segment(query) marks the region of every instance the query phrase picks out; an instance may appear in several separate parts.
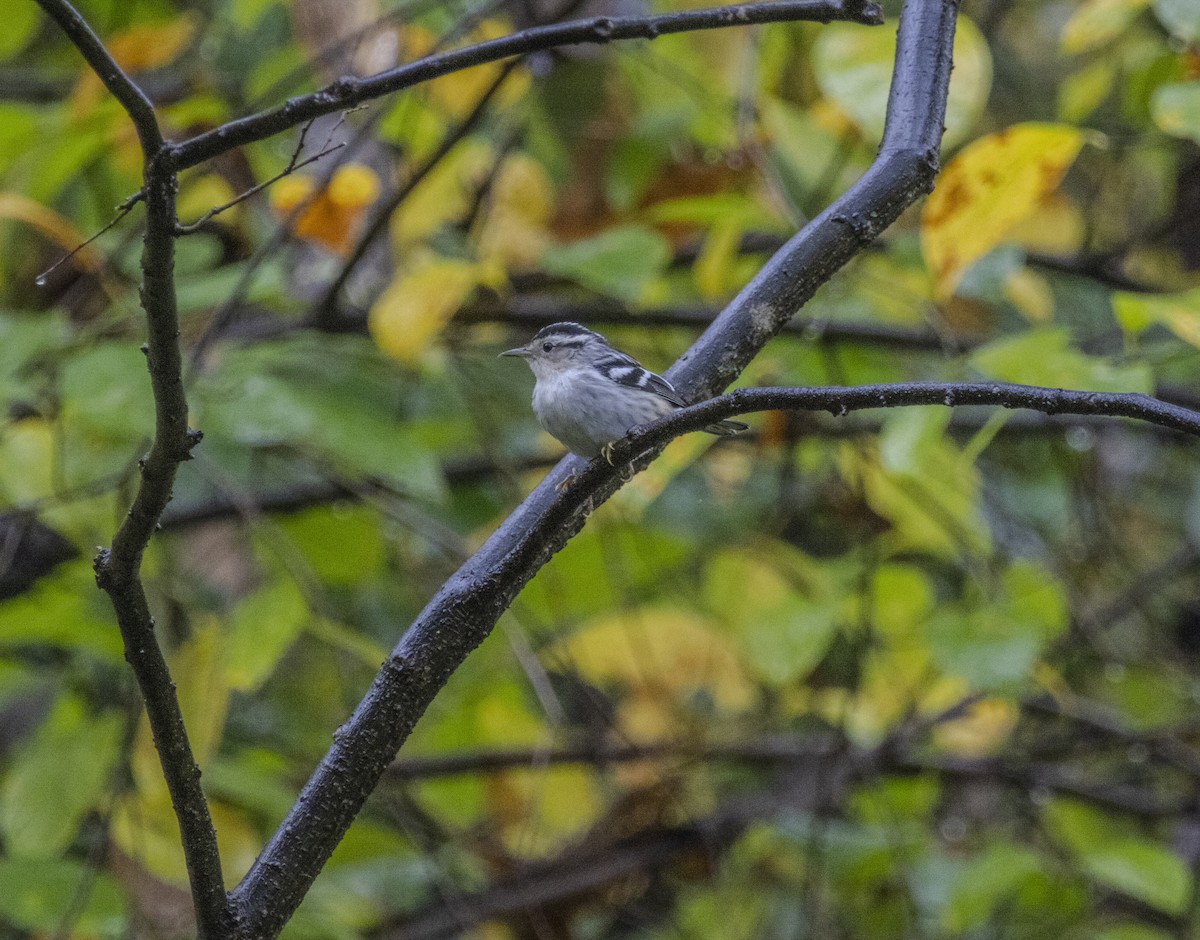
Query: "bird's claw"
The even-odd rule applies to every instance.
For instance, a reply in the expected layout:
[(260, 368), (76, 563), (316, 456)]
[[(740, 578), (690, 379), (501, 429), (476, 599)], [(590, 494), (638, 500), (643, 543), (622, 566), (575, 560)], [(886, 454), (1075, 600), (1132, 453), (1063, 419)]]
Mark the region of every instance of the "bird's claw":
[(612, 441), (602, 446), (600, 453), (610, 466), (615, 466), (614, 449), (616, 441)]

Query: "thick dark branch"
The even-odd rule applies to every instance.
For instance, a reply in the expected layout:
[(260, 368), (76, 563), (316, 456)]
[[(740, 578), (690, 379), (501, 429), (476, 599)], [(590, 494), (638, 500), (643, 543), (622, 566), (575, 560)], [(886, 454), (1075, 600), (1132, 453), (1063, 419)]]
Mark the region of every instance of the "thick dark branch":
[(630, 39), (652, 39), (664, 34), (776, 22), (849, 20), (867, 24), (882, 23), (880, 8), (868, 0), (777, 0), (769, 2), (670, 13), (647, 17), (599, 17), (527, 29), (517, 33), (427, 57), (365, 79), (345, 77), (311, 94), (290, 99), (284, 105), (230, 122), (174, 146), (174, 156), (180, 169), (190, 167), (234, 148), (269, 137), (314, 118), (363, 103), (466, 68), (562, 46), (605, 43)]
[(168, 667), (154, 631), (154, 622), (139, 574), (143, 553), (171, 496), (178, 464), (188, 458), (200, 435), (187, 427), (188, 408), (183, 386), (174, 275), (175, 236), (178, 222), (175, 200), (177, 177), (150, 101), (122, 71), (87, 24), (66, 0), (37, 0), (44, 10), (57, 22), (127, 112), (136, 127), (144, 157), (144, 197), (147, 219), (143, 246), (141, 300), (148, 324), (147, 358), (156, 415), (155, 435), (151, 448), (141, 462), (142, 478), (131, 508), (114, 537), (111, 549), (101, 550), (94, 561), (97, 583), (111, 598), (120, 628), (126, 657), (135, 674), (146, 705), (147, 717), (180, 828), (200, 936), (213, 940), (231, 935), (231, 909), (224, 888), (215, 834)]
[(171, 497), (177, 470), (201, 436), (187, 426), (188, 408), (183, 385), (174, 276), (174, 260), (177, 219), (175, 208), (176, 175), (163, 149), (147, 157), (145, 174), (146, 228), (143, 247), (141, 301), (147, 317), (148, 339), (145, 347), (156, 413), (155, 439), (141, 463), (141, 481), (130, 510), (114, 537), (111, 549), (101, 551), (94, 560), (97, 583), (111, 598), (122, 634), (126, 658), (133, 669), (146, 704), (147, 716), (180, 829), (200, 936), (209, 940), (229, 936), (233, 920), (224, 888), (216, 837), (170, 674), (154, 630), (155, 625), (140, 577), (141, 558)]
[[(554, 487), (584, 465), (576, 457), (564, 460), (439, 591), (409, 628), (302, 791), (295, 805), (232, 896), (248, 935), (272, 937), (288, 919), (416, 723), (450, 675), (485, 638), (521, 588), (583, 525), (585, 501), (597, 505), (620, 485), (610, 468), (592, 468), (601, 475), (587, 491), (578, 484), (562, 495)], [(902, 15), (887, 124), (880, 158), (858, 183), (784, 246), (669, 373), (685, 397), (704, 398), (723, 389), (821, 285), (931, 187), (936, 172), (949, 77), (956, 10), (953, 0), (908, 0)], [(271, 132), (275, 122), (305, 119), (283, 113), (234, 131), (235, 143)], [(228, 130), (224, 139), (184, 145), (186, 160), (201, 160), (230, 146)], [(760, 8), (763, 16), (802, 11), (804, 4), (773, 3)], [(603, 21), (602, 39), (614, 38), (613, 29), (624, 20)], [(680, 29), (693, 16), (713, 16), (702, 12), (672, 15)], [(580, 41), (595, 41), (595, 21), (585, 27)], [(533, 51), (536, 46), (524, 45), (496, 57)], [(857, 4), (852, 11), (860, 20), (872, 8)], [(664, 24), (655, 19), (635, 21), (642, 36), (647, 23)], [(731, 15), (723, 11), (712, 25), (722, 25)], [(496, 52), (495, 43), (476, 48)]]
[(67, 0), (37, 0), (40, 7), (54, 20), (80, 52), (96, 74), (129, 115), (135, 126), (144, 153), (150, 154), (162, 147), (163, 141), (152, 103), (116, 62), (88, 24)]

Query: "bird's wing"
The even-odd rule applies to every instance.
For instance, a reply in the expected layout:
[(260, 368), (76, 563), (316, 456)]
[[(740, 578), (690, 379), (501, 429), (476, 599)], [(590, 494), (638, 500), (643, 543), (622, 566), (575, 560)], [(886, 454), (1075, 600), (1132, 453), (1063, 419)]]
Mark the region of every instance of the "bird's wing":
[(660, 396), (678, 407), (683, 407), (684, 403), (672, 385), (664, 378), (646, 369), (631, 357), (616, 350), (614, 350), (596, 363), (597, 370), (608, 379), (623, 386), (644, 390)]

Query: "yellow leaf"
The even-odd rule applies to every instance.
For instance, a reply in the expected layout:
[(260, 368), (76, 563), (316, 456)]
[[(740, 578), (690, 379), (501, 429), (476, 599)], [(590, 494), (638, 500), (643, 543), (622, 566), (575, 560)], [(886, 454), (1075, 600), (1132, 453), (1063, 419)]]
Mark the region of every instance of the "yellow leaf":
[(551, 662), (556, 659), (573, 664), (584, 678), (601, 685), (620, 685), (632, 690), (642, 712), (647, 698), (680, 705), (697, 692), (707, 693), (718, 709), (729, 712), (743, 711), (753, 703), (755, 692), (733, 645), (701, 614), (675, 608), (647, 607), (595, 617), (574, 635), (555, 644), (549, 654)]
[(533, 267), (550, 241), (550, 236), (546, 228), (554, 209), (553, 187), (548, 175), (540, 163), (527, 155), (516, 153), (506, 159), (500, 168), (492, 187), (491, 205), (481, 224), (477, 241), (480, 257), (493, 261), (506, 270), (527, 270)]
[(1015, 125), (971, 143), (949, 163), (924, 207), (921, 224), (922, 249), (936, 284), (936, 294), (941, 301), (949, 298), (969, 266), (995, 247), (1016, 224), (1029, 215), (1059, 184), (1085, 140), (1080, 129), (1064, 125), (1029, 123)]
[[(71, 250), (86, 239), (72, 223), (55, 211), (21, 194), (9, 192), (0, 192), (0, 219), (9, 219), (22, 222), (30, 226), (47, 238), (67, 250)], [(103, 258), (89, 245), (79, 250), (74, 259), (74, 263), (88, 271), (100, 270)]]
[(694, 267), (694, 278), (700, 295), (707, 300), (721, 299), (731, 293), (732, 276), (740, 256), (739, 249), (743, 226), (736, 220), (725, 220), (714, 226), (707, 234)]
[(1047, 195), (1033, 211), (1009, 231), (1006, 240), (1029, 252), (1069, 255), (1081, 249), (1086, 232), (1086, 226), (1081, 212), (1076, 204), (1060, 192), (1056, 191)]
[(673, 440), (653, 463), (619, 491), (615, 498), (617, 506), (632, 510), (635, 515), (645, 511), (661, 494), (672, 480), (697, 460), (709, 449), (716, 438), (702, 434), (689, 434)]
[(1047, 322), (1053, 317), (1054, 301), (1052, 290), (1045, 278), (1027, 268), (1015, 269), (1006, 279), (1003, 288), (1005, 298), (1023, 315), (1032, 322)]
[(397, 276), (372, 307), (369, 316), (369, 329), (374, 340), (387, 355), (410, 364), (418, 362), (429, 345), (476, 287), (487, 271), (479, 265), (464, 261), (428, 256), (413, 267)]
[(1107, 43), (1118, 36), (1148, 4), (1151, 0), (1085, 0), (1075, 11), (1064, 27), (1061, 37), (1061, 50), (1068, 54), (1077, 54)]
[(1067, 123), (1081, 123), (1100, 105), (1113, 89), (1117, 76), (1118, 64), (1108, 58), (1100, 58), (1066, 77), (1060, 84), (1058, 94), (1058, 118)]
[(500, 824), (502, 840), (513, 854), (525, 858), (539, 857), (560, 848), (563, 842), (579, 834), (593, 823), (602, 801), (597, 776), (592, 768), (559, 766), (538, 770), (518, 770), (492, 775), (486, 785), (486, 797), (489, 808), (489, 822)]
[(466, 141), (449, 154), (410, 194), (392, 218), (391, 229), (394, 240), (401, 245), (419, 242), (449, 222), (458, 222), (465, 216), (478, 186), (493, 167), (495, 155), (490, 147), (481, 143)]
[[(433, 80), (425, 84), (432, 99), (454, 118), (459, 119), (466, 117), (505, 67), (504, 63), (495, 62), (456, 72)], [(439, 40), (433, 32), (418, 24), (409, 24), (402, 29), (401, 38), (406, 56), (413, 60), (435, 51)], [(529, 88), (530, 80), (527, 69), (517, 69), (507, 79), (494, 100), (502, 106), (520, 99)], [(470, 44), (498, 38), (511, 33), (510, 27), (500, 20), (488, 19), (479, 24), (464, 40)]]
[(52, 424), (41, 417), (32, 417), (7, 424), (0, 435), (0, 494), (8, 505), (42, 499), (51, 500), (55, 494), (55, 476), (53, 469), (59, 449), (58, 436)]
[[(237, 195), (225, 178), (216, 173), (209, 173), (188, 182), (181, 191), (178, 199), (177, 208), (179, 218), (185, 223), (197, 218), (215, 207), (229, 202)], [(221, 217), (226, 223), (236, 222), (241, 213), (242, 205), (238, 204), (229, 208)]]
[(1125, 332), (1136, 335), (1155, 323), (1165, 326), (1189, 344), (1200, 348), (1200, 287), (1187, 292), (1157, 295), (1123, 292), (1114, 293), (1112, 299), (1114, 314)]
[(1016, 725), (1020, 712), (1011, 700), (996, 698), (987, 698), (974, 703), (963, 716), (941, 724), (935, 731), (934, 738), (936, 744), (947, 751), (962, 757), (982, 757), (995, 753), (1007, 741)]
[[(187, 885), (187, 874), (180, 846), (178, 826), (147, 720), (142, 716), (130, 758), (134, 788), (114, 813), (112, 834), (115, 844), (156, 876), (176, 884)], [(195, 629), (190, 639), (171, 656), (172, 671), (178, 683), (177, 694), (196, 762), (204, 767), (216, 753), (222, 739), (229, 697), (220, 624), (212, 617)], [(238, 812), (214, 801), (211, 806), (227, 880), (234, 883), (252, 862), (259, 847), (253, 828)]]

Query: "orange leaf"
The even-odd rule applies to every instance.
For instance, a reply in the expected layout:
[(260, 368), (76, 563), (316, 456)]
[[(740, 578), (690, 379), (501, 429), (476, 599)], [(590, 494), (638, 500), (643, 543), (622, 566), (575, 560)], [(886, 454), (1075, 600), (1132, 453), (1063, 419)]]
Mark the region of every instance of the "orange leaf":
[(289, 176), (279, 181), (271, 191), (270, 204), (278, 216), (286, 217), (300, 204), (310, 199), (293, 223), (293, 231), (297, 236), (319, 244), (337, 254), (344, 254), (349, 250), (352, 239), (366, 209), (377, 198), (380, 184), (377, 176), (368, 166), (348, 163), (337, 170), (324, 190), (313, 197), (314, 180), (306, 176)]

